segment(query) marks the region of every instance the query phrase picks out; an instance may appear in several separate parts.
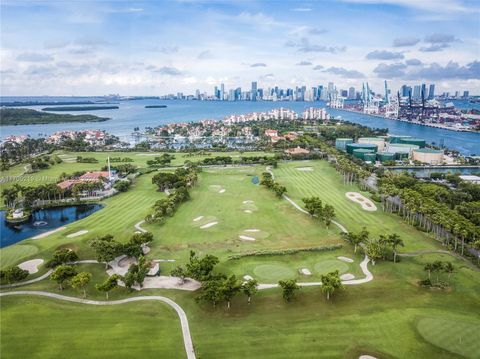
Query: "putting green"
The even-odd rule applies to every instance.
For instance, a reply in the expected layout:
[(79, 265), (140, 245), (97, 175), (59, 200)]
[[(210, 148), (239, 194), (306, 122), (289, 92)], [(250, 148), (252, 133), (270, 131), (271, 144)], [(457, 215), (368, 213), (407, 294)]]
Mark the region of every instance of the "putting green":
[(22, 261), (22, 259), (29, 257), (38, 252), (40, 250), (36, 246), (32, 245), (18, 244), (19, 245), (14, 245), (3, 248), (1, 252), (1, 268), (7, 267), (13, 265)]
[(265, 264), (257, 266), (253, 271), (256, 277), (261, 281), (263, 280), (272, 282), (276, 282), (280, 280), (292, 279), (296, 277), (296, 273), (291, 269), (285, 265), (278, 263), (273, 264)]
[(459, 354), (468, 358), (479, 358), (480, 352), (479, 344), (480, 340), (480, 325), (476, 323), (459, 320), (436, 318), (423, 318), (418, 321), (417, 326), (417, 330), (425, 340), (436, 346), (453, 353)]
[(338, 260), (328, 260), (320, 262), (319, 262), (314, 265), (314, 270), (320, 274), (326, 274), (333, 271), (338, 270), (340, 274), (341, 273), (345, 273), (349, 270), (349, 266), (345, 263)]

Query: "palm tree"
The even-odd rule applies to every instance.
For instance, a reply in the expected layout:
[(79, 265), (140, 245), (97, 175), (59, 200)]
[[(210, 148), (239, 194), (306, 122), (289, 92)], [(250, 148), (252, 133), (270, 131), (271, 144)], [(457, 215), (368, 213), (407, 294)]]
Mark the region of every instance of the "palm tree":
[(448, 274), (448, 278), (450, 279), (451, 275), (454, 271), (454, 267), (451, 262), (445, 262), (445, 264), (443, 266), (443, 271)]
[(427, 271), (429, 280), (431, 279), (431, 272), (434, 271), (434, 267), (433, 263), (427, 263), (424, 268), (425, 271)]
[(397, 251), (397, 247), (399, 246), (404, 247), (404, 243), (403, 241), (398, 234), (395, 233), (388, 236), (388, 241), (392, 248), (392, 249), (394, 256), (394, 264), (396, 261)]

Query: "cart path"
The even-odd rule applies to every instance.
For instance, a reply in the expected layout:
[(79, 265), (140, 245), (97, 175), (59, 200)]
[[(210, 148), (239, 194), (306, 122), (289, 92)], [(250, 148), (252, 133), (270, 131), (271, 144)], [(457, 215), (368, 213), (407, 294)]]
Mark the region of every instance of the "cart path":
[(141, 296), (135, 297), (112, 301), (102, 301), (90, 300), (66, 296), (54, 293), (42, 291), (14, 291), (12, 292), (4, 292), (0, 293), (0, 297), (4, 296), (19, 295), (27, 295), (42, 296), (67, 301), (84, 304), (95, 305), (116, 305), (133, 302), (142, 301), (160, 301), (168, 305), (175, 310), (179, 317), (180, 321), (186, 354), (188, 359), (194, 359), (196, 358), (191, 337), (187, 316), (183, 309), (175, 302), (167, 297), (159, 296)]
[[(369, 282), (373, 280), (373, 274), (369, 271), (368, 266), (370, 260), (366, 255), (364, 259), (360, 264), (360, 267), (365, 276), (364, 278), (358, 279), (346, 280), (342, 281), (342, 285), (356, 285), (363, 284)], [(272, 283), (270, 284), (265, 283), (261, 283), (258, 285), (258, 289), (261, 290), (280, 287), (278, 286), (280, 285)], [(296, 284), (302, 287), (315, 286), (321, 286), (323, 282), (300, 282)]]

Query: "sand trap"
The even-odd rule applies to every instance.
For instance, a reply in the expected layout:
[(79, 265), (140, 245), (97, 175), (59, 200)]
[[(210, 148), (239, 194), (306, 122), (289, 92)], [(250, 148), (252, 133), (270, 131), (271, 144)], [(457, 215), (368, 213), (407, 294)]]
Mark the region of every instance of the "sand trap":
[(243, 240), (250, 241), (255, 241), (256, 239), (252, 237), (241, 235), (239, 235), (239, 238)]
[(254, 279), (252, 276), (248, 275), (244, 275), (243, 278), (244, 280), (249, 281)]
[(342, 256), (340, 256), (336, 258), (338, 259), (345, 262), (352, 263), (354, 262), (354, 260), (350, 258)]
[(67, 235), (67, 238), (73, 238), (79, 236), (80, 236), (89, 232), (88, 230), (80, 230), (80, 231)]
[(255, 202), (251, 200), (246, 200), (241, 203), (246, 204), (252, 204)]
[(309, 172), (310, 171), (314, 171), (314, 168), (312, 167), (299, 167), (297, 168), (296, 169), (296, 170), (301, 171)]
[(358, 203), (363, 207), (361, 208), (367, 211), (375, 211), (378, 209), (372, 201), (361, 194), (356, 192), (346, 192), (346, 197), (354, 202)]
[(46, 237), (49, 236), (49, 235), (65, 229), (68, 228), (64, 226), (47, 232), (42, 233), (36, 236), (32, 237), (32, 239), (41, 239)]
[(260, 230), (258, 229), (247, 229), (243, 231), (246, 232), (250, 232), (255, 233), (256, 232), (260, 232)]
[(300, 271), (301, 274), (306, 275), (308, 276), (312, 274), (311, 271), (306, 268), (301, 268)]
[(201, 226), (200, 229), (205, 229), (213, 226), (219, 223), (217, 222), (212, 222), (208, 223), (204, 225)]
[(223, 189), (222, 189), (218, 192), (221, 193), (223, 193), (227, 190)]
[(377, 359), (377, 358), (370, 355), (363, 355), (359, 356), (359, 359)]
[(137, 153), (139, 154), (135, 154), (138, 156), (159, 156), (159, 153)]
[(39, 266), (44, 263), (44, 260), (42, 259), (35, 259), (27, 261), (19, 264), (18, 267), (29, 272), (29, 274), (33, 274), (38, 272), (38, 266)]
[(196, 222), (204, 218), (204, 216), (201, 216), (194, 218), (193, 221)]
[(244, 210), (244, 213), (248, 213), (249, 214), (254, 213), (250, 210)]
[(344, 273), (346, 274), (342, 274), (340, 277), (341, 280), (351, 280), (355, 278), (355, 276), (353, 274), (349, 273)]

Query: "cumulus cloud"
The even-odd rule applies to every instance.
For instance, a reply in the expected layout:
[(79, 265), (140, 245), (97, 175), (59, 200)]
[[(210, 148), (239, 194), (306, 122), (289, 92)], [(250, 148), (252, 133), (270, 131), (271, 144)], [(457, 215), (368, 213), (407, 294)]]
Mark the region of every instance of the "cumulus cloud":
[(420, 39), (412, 37), (406, 37), (404, 38), (398, 38), (394, 39), (393, 44), (394, 47), (404, 47), (413, 46), (419, 43), (420, 41)]
[(324, 67), (321, 65), (315, 65), (317, 66), (313, 67), (313, 70), (322, 70)]
[(361, 72), (354, 70), (349, 70), (342, 67), (331, 67), (322, 71), (328, 73), (329, 73), (340, 76), (340, 77), (349, 78), (361, 78), (366, 77)]
[(268, 66), (264, 63), (254, 63), (249, 66), (254, 68), (257, 67), (266, 67)]
[(389, 79), (403, 77), (405, 74), (405, 70), (408, 66), (402, 63), (398, 63), (390, 64), (381, 63), (372, 71), (375, 73), (380, 77), (382, 78)]
[(301, 38), (300, 41), (295, 41), (291, 40), (286, 43), (286, 47), (292, 47), (297, 48), (298, 51), (303, 52), (325, 52), (335, 54), (346, 50), (345, 46), (341, 47), (335, 46), (327, 46), (315, 44), (311, 44), (307, 38)]
[(480, 79), (480, 61), (476, 60), (461, 67), (458, 63), (451, 61), (445, 66), (440, 65), (437, 63), (433, 63), (429, 65), (416, 70), (409, 74), (409, 78), (421, 78), (431, 80), (453, 79), (470, 80), (474, 79), (476, 80)]
[(152, 71), (158, 73), (165, 75), (175, 76), (179, 76), (183, 74), (181, 71), (174, 67), (168, 66), (162, 66), (164, 67), (157, 68)]
[(29, 66), (24, 72), (25, 75), (32, 76), (54, 76), (56, 72), (54, 66), (39, 66), (35, 65), (33, 66)]
[(69, 41), (61, 40), (53, 40), (51, 39), (44, 42), (44, 48), (47, 49), (58, 49), (66, 47), (69, 43)]
[(48, 54), (35, 53), (31, 52), (29, 53), (25, 53), (19, 54), (16, 58), (17, 61), (28, 62), (45, 62), (52, 61), (54, 57)]
[(449, 47), (451, 45), (447, 43), (442, 43), (444, 44), (432, 44), (428, 46), (422, 47), (419, 50), (423, 52), (437, 52)]
[(430, 45), (422, 47), (421, 46), (420, 51), (425, 52), (436, 52), (441, 51), (446, 48), (450, 47), (452, 43), (456, 41), (461, 41), (451, 34), (434, 33), (425, 37), (424, 42)]
[(418, 59), (412, 58), (414, 59), (408, 59), (404, 62), (407, 64), (405, 65), (414, 66), (422, 65), (422, 62)]
[(259, 80), (262, 81), (271, 81), (275, 79), (275, 77), (273, 73), (270, 73), (266, 74), (262, 76), (260, 76)]
[(428, 43), (436, 44), (441, 43), (450, 43), (456, 41), (456, 40), (455, 36), (450, 34), (435, 33), (425, 37), (424, 41)]
[(384, 50), (374, 50), (376, 51), (371, 52), (366, 55), (366, 59), (373, 60), (394, 60), (403, 59), (404, 55), (400, 52), (395, 52)]
[(308, 66), (312, 65), (312, 62), (308, 61), (302, 61), (297, 63), (296, 62), (296, 66)]

